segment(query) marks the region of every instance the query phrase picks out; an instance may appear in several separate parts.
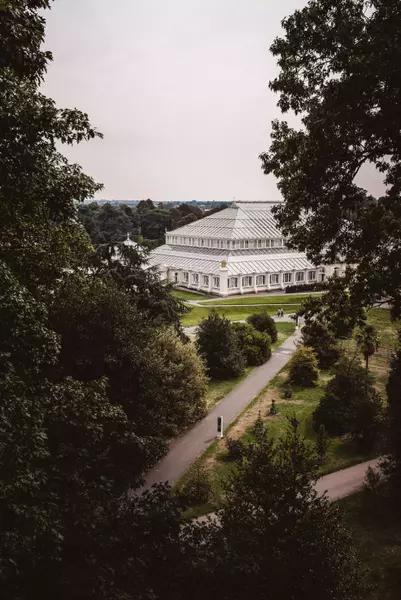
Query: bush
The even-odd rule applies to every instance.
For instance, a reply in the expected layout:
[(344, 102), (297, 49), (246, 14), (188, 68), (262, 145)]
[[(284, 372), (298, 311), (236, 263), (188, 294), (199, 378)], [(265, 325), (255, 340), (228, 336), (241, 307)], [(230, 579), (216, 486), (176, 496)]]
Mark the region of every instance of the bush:
[(191, 506), (205, 503), (209, 501), (211, 494), (211, 486), (210, 475), (203, 465), (198, 464), (192, 467), (187, 474), (185, 480), (178, 490), (178, 496), (187, 504)]
[(320, 464), (323, 464), (327, 455), (328, 450), (330, 445), (330, 440), (327, 432), (324, 425), (320, 425), (318, 429), (315, 445), (315, 450), (319, 460)]
[(293, 393), (292, 386), (289, 384), (287, 384), (285, 388), (283, 396), (284, 396), (284, 399), (288, 399), (292, 398)]
[(271, 340), (268, 334), (260, 332), (250, 325), (246, 323), (234, 323), (231, 325), (237, 336), (241, 350), (245, 356), (249, 366), (257, 366), (266, 362), (271, 357), (271, 350), (270, 348)]
[(289, 383), (302, 386), (314, 386), (318, 379), (319, 374), (317, 357), (312, 348), (304, 346), (300, 346), (293, 355), (288, 364), (289, 371), (288, 380)]
[(244, 442), (240, 439), (226, 438), (226, 444), (228, 452), (227, 457), (228, 460), (237, 461), (241, 460), (244, 455), (245, 449)]
[(302, 328), (302, 337), (304, 345), (313, 348), (318, 360), (318, 364), (320, 368), (325, 369), (335, 364), (339, 359), (341, 352), (340, 348), (333, 334), (324, 323), (316, 321), (311, 321)]
[(263, 311), (261, 312), (252, 314), (247, 318), (247, 322), (258, 331), (262, 333), (267, 333), (270, 337), (272, 342), (276, 342), (278, 335), (277, 328), (275, 322), (270, 315)]
[(238, 377), (242, 374), (246, 364), (246, 358), (240, 345), (238, 337), (229, 320), (220, 316), (213, 309), (207, 318), (202, 319), (197, 331), (197, 346), (200, 354), (205, 361), (210, 376), (215, 379), (222, 379)]
[(372, 376), (366, 372), (358, 361), (344, 357), (336, 367), (336, 375), (327, 385), (325, 394), (313, 415), (316, 428), (322, 424), (331, 435), (340, 435), (349, 434), (355, 439), (367, 450), (373, 447), (381, 427), (383, 412), (380, 395), (374, 387)]
[(285, 293), (295, 293), (311, 291), (322, 291), (328, 289), (329, 283), (325, 281), (323, 282), (318, 282), (310, 284), (296, 284), (285, 287)]

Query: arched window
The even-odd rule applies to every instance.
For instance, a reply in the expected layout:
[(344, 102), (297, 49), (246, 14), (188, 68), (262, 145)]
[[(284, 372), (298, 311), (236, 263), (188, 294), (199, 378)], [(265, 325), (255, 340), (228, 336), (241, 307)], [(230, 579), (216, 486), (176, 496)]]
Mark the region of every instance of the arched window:
[(320, 266), (318, 271), (319, 275), (319, 279), (318, 280), (322, 282), (323, 281), (325, 281), (326, 273), (325, 267), (324, 266)]
[(335, 267), (334, 270), (334, 277), (339, 277), (340, 275), (340, 269), (339, 267)]

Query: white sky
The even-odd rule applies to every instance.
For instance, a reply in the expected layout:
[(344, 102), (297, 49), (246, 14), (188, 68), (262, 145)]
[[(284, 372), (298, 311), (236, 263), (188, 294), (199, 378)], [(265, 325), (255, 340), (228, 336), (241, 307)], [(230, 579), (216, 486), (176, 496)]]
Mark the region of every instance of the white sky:
[(109, 199), (132, 199), (151, 198), (156, 201), (177, 200), (208, 200), (229, 201), (233, 199), (272, 200), (280, 198), (274, 178), (263, 174), (258, 155), (269, 148), (270, 121), (280, 116), (276, 97), (267, 87), (277, 70), (268, 48), (276, 35), (280, 34), (280, 19), (305, 5), (305, 0), (117, 0), (56, 0), (51, 11), (46, 11), (47, 23), (46, 47), (54, 53), (54, 61), (50, 66), (43, 90), (62, 107), (76, 107), (89, 113), (93, 125), (104, 134), (104, 139), (62, 150), (70, 159), (80, 163), (85, 171), (106, 186), (98, 196)]

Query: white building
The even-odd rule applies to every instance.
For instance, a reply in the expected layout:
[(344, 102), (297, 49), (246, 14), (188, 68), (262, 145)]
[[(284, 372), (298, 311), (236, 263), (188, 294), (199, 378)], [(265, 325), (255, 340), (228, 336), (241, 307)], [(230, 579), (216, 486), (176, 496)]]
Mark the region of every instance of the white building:
[(312, 283), (323, 280), (335, 273), (341, 275), (345, 267), (343, 265), (315, 266), (307, 259), (305, 254), (287, 248), (282, 234), (277, 228), (271, 209), (276, 202), (238, 202), (228, 208), (172, 231), (166, 233), (166, 243), (151, 252), (149, 262), (159, 270), (161, 278), (171, 281), (182, 287), (223, 296), (283, 289), (288, 285)]

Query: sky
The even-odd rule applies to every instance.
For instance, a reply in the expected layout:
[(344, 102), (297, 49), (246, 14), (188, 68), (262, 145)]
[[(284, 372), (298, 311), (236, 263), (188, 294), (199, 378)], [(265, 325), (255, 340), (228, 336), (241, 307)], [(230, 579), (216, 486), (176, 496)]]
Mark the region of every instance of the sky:
[[(76, 107), (88, 113), (93, 124), (105, 137), (63, 150), (64, 154), (105, 186), (97, 197), (109, 199), (134, 199), (151, 198), (156, 201), (213, 200), (217, 201), (246, 200), (279, 200), (280, 196), (273, 176), (263, 174), (258, 156), (269, 147), (271, 121), (281, 115), (276, 105), (278, 97), (269, 90), (268, 83), (277, 73), (275, 60), (268, 51), (272, 41), (281, 31), (280, 20), (305, 4), (303, 0), (122, 0), (56, 0), (51, 11), (46, 11), (47, 31), (45, 47), (53, 52), (54, 60), (49, 67), (43, 90), (62, 107)], [(368, 170), (366, 177), (375, 186), (377, 182)]]

